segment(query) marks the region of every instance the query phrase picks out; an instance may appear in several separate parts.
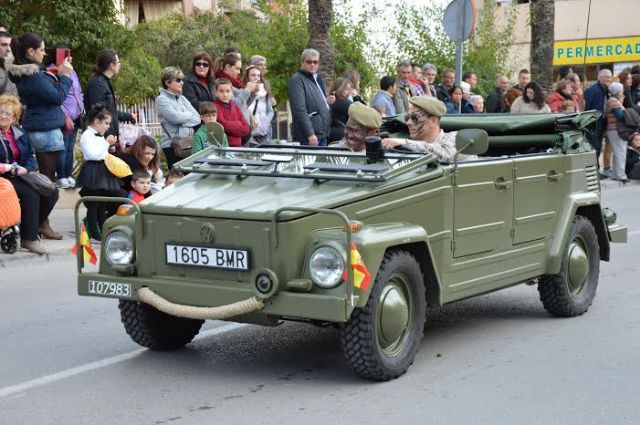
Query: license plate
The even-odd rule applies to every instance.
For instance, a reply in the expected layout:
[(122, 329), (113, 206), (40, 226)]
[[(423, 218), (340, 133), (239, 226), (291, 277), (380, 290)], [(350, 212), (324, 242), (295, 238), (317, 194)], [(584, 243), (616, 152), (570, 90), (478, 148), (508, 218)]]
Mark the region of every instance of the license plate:
[(166, 244), (166, 264), (179, 265), (197, 266), (232, 270), (249, 271), (249, 251), (242, 249), (218, 248), (212, 247), (193, 246)]
[(91, 294), (108, 296), (119, 297), (131, 297), (132, 293), (132, 285), (129, 283), (120, 283), (100, 281), (88, 280), (88, 292)]

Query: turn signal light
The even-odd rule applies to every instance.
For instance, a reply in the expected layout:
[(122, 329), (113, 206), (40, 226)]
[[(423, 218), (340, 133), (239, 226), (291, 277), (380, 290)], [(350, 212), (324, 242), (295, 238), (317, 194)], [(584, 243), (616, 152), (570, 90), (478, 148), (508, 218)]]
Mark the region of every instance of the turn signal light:
[(132, 212), (133, 206), (129, 204), (124, 204), (119, 206), (116, 212), (116, 215), (121, 216), (126, 216), (131, 214)]
[(350, 229), (352, 233), (356, 233), (360, 231), (362, 226), (362, 223), (358, 221), (350, 221), (348, 225), (345, 224), (343, 227), (343, 231), (346, 232), (350, 227)]

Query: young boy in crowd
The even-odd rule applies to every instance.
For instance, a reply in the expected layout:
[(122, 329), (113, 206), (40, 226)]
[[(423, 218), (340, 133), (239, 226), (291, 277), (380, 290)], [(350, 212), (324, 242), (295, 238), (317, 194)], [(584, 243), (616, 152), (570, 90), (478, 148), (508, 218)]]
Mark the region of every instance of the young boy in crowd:
[(199, 104), (199, 111), (203, 124), (195, 134), (192, 146), (192, 155), (214, 144), (220, 145), (224, 147), (228, 147), (228, 142), (226, 134), (223, 133), (223, 140), (219, 141), (215, 141), (210, 138), (206, 128), (206, 124), (212, 123), (217, 121), (217, 109), (214, 103), (206, 101)]
[[(165, 179), (165, 188), (174, 183), (183, 177), (184, 177), (184, 173), (171, 169)], [(206, 102), (209, 103), (211, 102)]]
[(151, 182), (151, 177), (147, 171), (143, 170), (137, 170), (132, 174), (131, 185), (132, 190), (129, 192), (128, 198), (133, 200), (135, 203), (139, 203), (143, 201), (146, 197), (150, 196)]
[(215, 104), (217, 111), (217, 121), (223, 126), (228, 139), (228, 143), (230, 147), (240, 147), (242, 144), (242, 137), (249, 134), (250, 128), (238, 106), (232, 101), (233, 91), (231, 81), (225, 78), (217, 78), (214, 83), (216, 99)]

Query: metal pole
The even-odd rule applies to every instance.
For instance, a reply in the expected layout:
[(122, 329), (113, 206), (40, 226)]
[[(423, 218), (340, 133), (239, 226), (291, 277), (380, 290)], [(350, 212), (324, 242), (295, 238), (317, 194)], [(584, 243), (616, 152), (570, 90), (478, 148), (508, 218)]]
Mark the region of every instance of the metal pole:
[[(456, 41), (456, 67), (457, 85), (460, 86), (462, 71), (462, 65), (463, 59), (462, 61), (463, 49), (463, 41)], [(462, 101), (459, 102), (458, 109), (458, 113), (461, 113), (461, 107)]]
[[(463, 52), (463, 46), (465, 34), (464, 35), (464, 30), (466, 26), (466, 18), (467, 10), (469, 3), (468, 1), (464, 1), (464, 6), (461, 10), (461, 18), (462, 24), (459, 28), (459, 34), (458, 41), (456, 41), (456, 70), (457, 84), (459, 87), (462, 80)], [(462, 113), (461, 112), (462, 99), (458, 106), (458, 113)]]

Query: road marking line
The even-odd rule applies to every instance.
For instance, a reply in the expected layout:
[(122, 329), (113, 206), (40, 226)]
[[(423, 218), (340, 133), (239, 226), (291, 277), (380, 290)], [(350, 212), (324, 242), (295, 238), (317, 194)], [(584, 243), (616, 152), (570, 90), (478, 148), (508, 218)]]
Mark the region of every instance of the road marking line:
[(633, 236), (639, 234), (640, 234), (640, 230), (636, 231), (634, 231), (628, 232), (628, 236)]
[[(32, 389), (81, 374), (102, 368), (131, 359), (149, 349), (139, 349), (134, 351), (114, 356), (69, 369), (24, 382), (19, 384), (8, 386), (0, 389), (0, 399), (16, 395)], [(247, 326), (246, 324), (232, 323), (200, 333), (193, 341), (199, 340), (207, 337), (224, 333)]]

